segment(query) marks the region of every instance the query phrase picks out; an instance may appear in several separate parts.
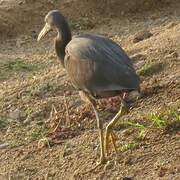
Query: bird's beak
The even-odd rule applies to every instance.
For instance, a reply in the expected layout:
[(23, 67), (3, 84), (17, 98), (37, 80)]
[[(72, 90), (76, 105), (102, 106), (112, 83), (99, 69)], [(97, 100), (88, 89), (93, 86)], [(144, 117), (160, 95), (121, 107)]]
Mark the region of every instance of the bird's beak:
[(41, 31), (38, 36), (37, 41), (39, 41), (51, 30), (51, 26), (50, 25), (46, 23), (42, 30)]

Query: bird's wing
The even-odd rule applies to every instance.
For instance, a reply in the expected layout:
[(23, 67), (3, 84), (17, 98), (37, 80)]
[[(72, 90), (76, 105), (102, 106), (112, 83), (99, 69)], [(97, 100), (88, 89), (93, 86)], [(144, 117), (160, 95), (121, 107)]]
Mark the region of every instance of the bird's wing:
[(73, 38), (67, 46), (66, 49), (65, 63), (65, 67), (73, 83), (78, 89), (92, 91), (107, 91), (114, 90), (131, 89), (135, 89), (139, 88), (139, 77), (137, 76), (130, 59), (129, 58), (122, 48), (112, 41), (102, 36), (98, 36), (87, 34)]

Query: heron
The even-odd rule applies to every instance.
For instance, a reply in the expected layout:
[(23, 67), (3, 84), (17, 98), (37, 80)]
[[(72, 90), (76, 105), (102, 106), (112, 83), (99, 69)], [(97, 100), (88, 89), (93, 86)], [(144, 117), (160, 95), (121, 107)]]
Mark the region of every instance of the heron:
[[(119, 119), (126, 111), (126, 105), (123, 97), (124, 97), (127, 92), (134, 91), (139, 91), (140, 87), (140, 79), (136, 72), (130, 59), (126, 53), (120, 46), (110, 39), (103, 36), (89, 33), (90, 34), (83, 34), (77, 35), (72, 37), (70, 27), (66, 19), (59, 10), (52, 10), (44, 17), (45, 24), (43, 28), (40, 32), (37, 39), (38, 41), (42, 39), (46, 34), (52, 30), (57, 31), (57, 35), (55, 39), (55, 50), (58, 58), (62, 66), (66, 71), (70, 79), (72, 84), (79, 92), (81, 99), (86, 102), (92, 105), (95, 115), (97, 121), (97, 125), (99, 134), (100, 148), (100, 160), (97, 164), (106, 164), (108, 155), (110, 148), (110, 142), (112, 144), (116, 152), (117, 152), (115, 133), (113, 132), (113, 128)], [(103, 98), (107, 98), (114, 97), (118, 96), (122, 97), (121, 104), (120, 108), (118, 112), (107, 125), (106, 128), (103, 128), (103, 121), (99, 117), (97, 105), (97, 100)]]

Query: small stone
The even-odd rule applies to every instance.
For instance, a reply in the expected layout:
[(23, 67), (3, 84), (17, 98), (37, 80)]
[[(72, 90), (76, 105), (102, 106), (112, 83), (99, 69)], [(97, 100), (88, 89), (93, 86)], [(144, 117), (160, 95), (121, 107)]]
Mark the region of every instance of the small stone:
[(40, 126), (44, 124), (44, 121), (38, 121), (36, 124)]
[(150, 37), (154, 35), (149, 31), (147, 30), (143, 30), (145, 31), (141, 31), (134, 35), (133, 42), (133, 43), (137, 43), (143, 40), (150, 38)]
[(126, 180), (133, 180), (133, 178), (131, 177), (124, 177), (121, 179)]
[(21, 115), (21, 111), (18, 109), (13, 110), (15, 111), (10, 112), (9, 117), (12, 119), (16, 120), (20, 119)]
[(3, 143), (5, 144), (0, 144), (0, 149), (4, 149), (10, 145), (7, 143)]

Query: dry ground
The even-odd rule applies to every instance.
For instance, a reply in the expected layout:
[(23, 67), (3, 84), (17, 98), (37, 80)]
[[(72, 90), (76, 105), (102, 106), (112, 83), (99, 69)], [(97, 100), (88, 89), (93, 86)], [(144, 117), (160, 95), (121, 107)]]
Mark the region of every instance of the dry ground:
[[(90, 2), (72, 1), (11, 1), (6, 1), (0, 1), (1, 40), (0, 49), (0, 179), (15, 179), (19, 180), (24, 179), (98, 179), (138, 179), (169, 179), (178, 180), (180, 176), (180, 143), (179, 139), (180, 133), (180, 53), (180, 2), (171, 0), (169, 4), (156, 4), (152, 3), (133, 5), (117, 9), (117, 3), (109, 3), (106, 9), (107, 1), (103, 1), (104, 13), (100, 4), (90, 4), (88, 9), (85, 5)], [(123, 47), (132, 58), (136, 68), (141, 77), (142, 97), (130, 103), (131, 109), (130, 113), (122, 117), (115, 129), (118, 139), (118, 155), (111, 153), (108, 164), (98, 168), (93, 172), (83, 173), (92, 168), (99, 156), (99, 144), (95, 118), (90, 107), (82, 103), (77, 93), (72, 86), (65, 72), (60, 66), (54, 51), (52, 38), (56, 35), (50, 35), (40, 43), (36, 42), (37, 35), (43, 24), (43, 16), (51, 9), (59, 7), (68, 18), (74, 34), (88, 32), (102, 34), (111, 38)], [(100, 101), (99, 106), (100, 115), (104, 120), (105, 124), (116, 114), (120, 104), (119, 99), (112, 99), (108, 101)], [(151, 32), (151, 37), (136, 42), (139, 36), (145, 38), (145, 31)], [(53, 106), (57, 109), (58, 113), (53, 113)], [(55, 132), (51, 132), (56, 128)]]

